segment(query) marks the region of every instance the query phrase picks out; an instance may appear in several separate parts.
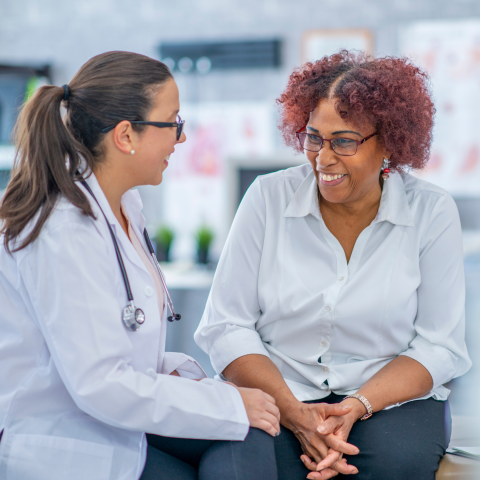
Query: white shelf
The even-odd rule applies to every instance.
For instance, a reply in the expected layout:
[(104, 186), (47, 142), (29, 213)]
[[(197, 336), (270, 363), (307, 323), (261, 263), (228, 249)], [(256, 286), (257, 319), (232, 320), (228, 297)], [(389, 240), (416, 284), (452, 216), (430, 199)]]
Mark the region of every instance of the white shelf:
[(161, 267), (166, 279), (167, 285), (169, 289), (210, 289), (211, 287), (214, 275), (214, 271), (202, 267), (191, 262), (161, 262)]

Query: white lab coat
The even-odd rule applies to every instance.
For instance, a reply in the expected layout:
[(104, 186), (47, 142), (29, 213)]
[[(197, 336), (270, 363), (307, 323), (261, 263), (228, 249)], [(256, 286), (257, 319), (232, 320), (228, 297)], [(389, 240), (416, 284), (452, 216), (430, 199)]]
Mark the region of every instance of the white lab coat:
[[(194, 360), (181, 353), (165, 353), (166, 311), (160, 316), (153, 282), (140, 258), (116, 219), (94, 175), (87, 180), (115, 232), (128, 274), (136, 305), (145, 312), (146, 321), (137, 332), (128, 331), (123, 324), (121, 313), (128, 302), (114, 247), (105, 219), (94, 200), (86, 193), (97, 220), (82, 215), (78, 209), (61, 198), (37, 240), (24, 249), (10, 256), (1, 245), (0, 252), (0, 430), (5, 429), (0, 446), (0, 478), (7, 480), (136, 480), (141, 476), (146, 456), (145, 432), (166, 436), (211, 439), (244, 440), (249, 428), (248, 418), (239, 392), (232, 386), (208, 378), (196, 383), (190, 378), (204, 378), (205, 374)], [(137, 191), (128, 191), (121, 201), (139, 238), (143, 239), (144, 218), (141, 213), (142, 204)], [(167, 375), (176, 369), (186, 379)]]

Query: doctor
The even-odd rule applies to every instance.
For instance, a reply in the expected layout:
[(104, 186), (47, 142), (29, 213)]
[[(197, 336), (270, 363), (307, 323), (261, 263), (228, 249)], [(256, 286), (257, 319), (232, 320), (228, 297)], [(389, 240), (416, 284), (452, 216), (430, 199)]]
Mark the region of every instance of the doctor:
[[(0, 428), (0, 478), (11, 480), (53, 480), (224, 479), (277, 479), (272, 437), (279, 433), (279, 412), (272, 397), (259, 390), (242, 388), (208, 379), (196, 361), (181, 353), (165, 353), (168, 295), (163, 286), (161, 272), (150, 254), (138, 192), (130, 189), (139, 185), (159, 185), (176, 144), (184, 142), (177, 85), (165, 65), (148, 57), (126, 52), (109, 52), (90, 59), (67, 86), (43, 86), (22, 110), (17, 127), (17, 157), (11, 180), (0, 207), (3, 237), (0, 252)], [(61, 105), (66, 109), (65, 119), (60, 118)]]

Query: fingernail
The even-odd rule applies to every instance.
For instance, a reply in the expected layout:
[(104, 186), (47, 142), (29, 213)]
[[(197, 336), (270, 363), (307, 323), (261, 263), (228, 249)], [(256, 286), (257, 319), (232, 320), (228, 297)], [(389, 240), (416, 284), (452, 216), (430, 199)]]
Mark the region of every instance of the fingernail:
[(275, 435), (275, 437), (278, 437), (280, 434), (280, 432), (276, 432)]
[(353, 407), (350, 405), (343, 405), (342, 408), (345, 410), (350, 409)]
[(318, 431), (323, 434), (326, 433), (327, 430), (326, 429), (324, 426), (320, 426), (317, 428), (317, 432)]
[(313, 475), (309, 474), (306, 478), (310, 480), (314, 480), (315, 477)]
[(356, 469), (351, 473), (356, 474), (358, 473), (358, 469)]
[(355, 450), (355, 454), (361, 453), (360, 452), (360, 450), (358, 448)]
[(318, 466), (316, 469), (317, 472), (321, 472), (325, 467), (323, 466)]

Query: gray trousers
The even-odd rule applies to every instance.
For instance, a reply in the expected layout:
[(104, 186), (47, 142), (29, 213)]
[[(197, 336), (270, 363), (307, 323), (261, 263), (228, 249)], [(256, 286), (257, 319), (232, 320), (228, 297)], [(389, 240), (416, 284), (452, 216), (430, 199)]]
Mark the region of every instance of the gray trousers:
[[(352, 456), (345, 455), (348, 463), (357, 467), (360, 472), (356, 475), (337, 475), (334, 480), (346, 479), (353, 480), (434, 480), (436, 471), (449, 443), (451, 430), (451, 418), (448, 402), (437, 401), (431, 398), (426, 400), (419, 400), (406, 403), (399, 407), (374, 413), (372, 417), (364, 421), (355, 422), (347, 442), (359, 447), (360, 454)], [(275, 447), (279, 480), (304, 480), (309, 472), (300, 459), (302, 452), (301, 445), (292, 432), (282, 426), (280, 435), (275, 440)], [(339, 403), (344, 397), (332, 394), (322, 400), (305, 402), (306, 403)]]
[(238, 480), (277, 480), (277, 472), (273, 437), (262, 431), (251, 427), (245, 441), (218, 441), (171, 438), (147, 434), (148, 447), (146, 465), (141, 480)]

